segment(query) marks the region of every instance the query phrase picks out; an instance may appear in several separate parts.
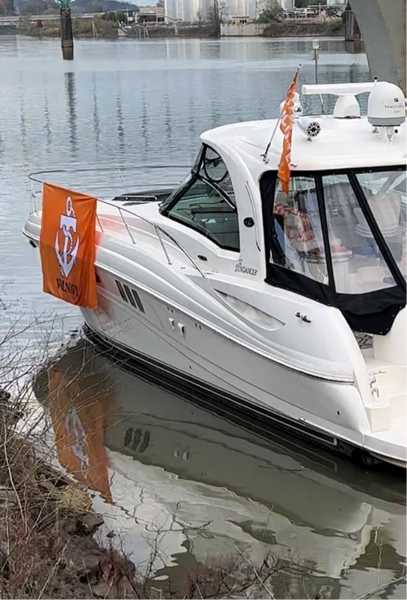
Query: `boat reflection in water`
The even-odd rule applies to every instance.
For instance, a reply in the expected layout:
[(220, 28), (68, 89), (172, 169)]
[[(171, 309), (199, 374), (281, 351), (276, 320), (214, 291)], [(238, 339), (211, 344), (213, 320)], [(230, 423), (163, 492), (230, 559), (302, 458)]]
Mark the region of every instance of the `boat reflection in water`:
[[(274, 594), (278, 597), (356, 597), (376, 587), (403, 598), (406, 549), (405, 522), (405, 481), (402, 473), (390, 470), (365, 472), (357, 466), (274, 431), (258, 432), (259, 424), (236, 422), (237, 415), (216, 414), (217, 407), (199, 406), (182, 397), (187, 391), (179, 390), (179, 396), (164, 390), (160, 382), (150, 383), (134, 364), (114, 362), (86, 342), (80, 341), (57, 361), (50, 370), (39, 373), (35, 381), (35, 392), (39, 400), (48, 407), (52, 418), (60, 462), (79, 479), (101, 494), (95, 500), (95, 507), (103, 513), (108, 527), (127, 535), (121, 540), (136, 562), (147, 557), (143, 535), (161, 530), (167, 567), (160, 571), (161, 575), (195, 561), (204, 562), (211, 558), (242, 553), (258, 562), (269, 552), (297, 568), (293, 572), (285, 571), (275, 580)], [(396, 586), (386, 585), (397, 580)]]

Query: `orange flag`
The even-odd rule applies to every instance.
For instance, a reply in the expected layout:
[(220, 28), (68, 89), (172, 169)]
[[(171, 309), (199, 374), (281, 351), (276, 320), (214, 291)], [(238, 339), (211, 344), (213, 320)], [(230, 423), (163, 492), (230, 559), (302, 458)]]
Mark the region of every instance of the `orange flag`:
[(96, 276), (94, 267), (95, 253), (96, 198), (47, 183), (43, 183), (43, 194), (40, 243), (40, 251), (43, 279), (43, 291), (72, 304), (86, 308), (97, 308)]
[(283, 142), (283, 148), (279, 166), (278, 177), (282, 182), (282, 191), (289, 195), (289, 189), (291, 165), (292, 129), (293, 131), (294, 113), (294, 100), (296, 91), (298, 75), (300, 69), (298, 68), (296, 72), (291, 85), (288, 91), (282, 112), (280, 128), (284, 135)]

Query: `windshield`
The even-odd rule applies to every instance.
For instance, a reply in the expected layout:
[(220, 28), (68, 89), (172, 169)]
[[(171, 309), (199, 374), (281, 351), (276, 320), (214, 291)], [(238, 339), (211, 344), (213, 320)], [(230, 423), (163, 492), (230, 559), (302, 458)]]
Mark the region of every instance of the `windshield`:
[(160, 207), (161, 214), (198, 232), (223, 249), (238, 252), (240, 248), (239, 222), (233, 186), (227, 167), (220, 155), (209, 147), (205, 146), (191, 174), (180, 188), (169, 197)]
[(231, 179), (226, 166), (223, 160), (218, 153), (208, 146), (203, 146), (199, 154), (196, 162), (191, 172), (177, 189), (172, 192), (160, 206), (160, 213), (167, 214), (170, 207), (173, 206), (175, 199), (180, 197), (191, 185), (191, 183), (197, 179), (207, 183), (223, 194), (223, 198), (232, 208), (236, 209), (236, 203), (234, 190)]

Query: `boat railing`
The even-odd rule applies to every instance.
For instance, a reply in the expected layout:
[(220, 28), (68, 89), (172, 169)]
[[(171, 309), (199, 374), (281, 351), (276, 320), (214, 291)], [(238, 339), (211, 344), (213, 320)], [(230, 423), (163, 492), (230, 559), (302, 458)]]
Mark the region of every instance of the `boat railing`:
[[(181, 252), (185, 256), (195, 269), (199, 272), (202, 277), (206, 277), (204, 273), (197, 263), (185, 249), (181, 246), (177, 240), (161, 226), (140, 215), (133, 211), (118, 206), (115, 207), (118, 211), (125, 226), (131, 240), (134, 245), (137, 245), (137, 239), (133, 232), (136, 228), (131, 224), (130, 220), (139, 219), (150, 226), (154, 231), (165, 256), (168, 264), (172, 266), (173, 262), (165, 242), (166, 239)], [(105, 204), (111, 207), (111, 203), (98, 198), (98, 202)], [(102, 232), (105, 232), (100, 218), (98, 216), (98, 223)], [(128, 217), (128, 222), (125, 218)]]
[[(177, 187), (190, 171), (191, 167), (183, 165), (161, 165), (149, 166), (144, 166), (77, 167), (46, 170), (32, 173), (28, 176), (31, 183), (31, 191), (38, 195), (38, 184), (42, 187), (43, 183), (52, 183), (98, 197), (108, 197), (113, 198), (123, 194), (140, 192), (140, 198), (157, 200), (157, 196), (153, 193), (149, 194), (147, 189), (152, 187), (152, 181), (154, 191), (171, 187)], [(146, 191), (146, 195), (141, 194)]]
[[(120, 198), (117, 194), (117, 182), (121, 184), (120, 192), (136, 195), (137, 201), (159, 201), (156, 193), (149, 193), (147, 188), (154, 186), (154, 192), (178, 187), (189, 171), (191, 167), (177, 166), (162, 166), (87, 168), (77, 168), (43, 171), (30, 174), (32, 210), (35, 214), (39, 214), (39, 207), (41, 203), (42, 187), (43, 183), (53, 183), (94, 196), (99, 204), (103, 204), (119, 216), (132, 243), (137, 246), (137, 228), (133, 226), (134, 219), (139, 219), (150, 227), (156, 237), (168, 264), (173, 265), (172, 249), (176, 248), (199, 273), (204, 278), (205, 274), (197, 263), (172, 235), (162, 227), (136, 212), (114, 203), (112, 198)], [(104, 215), (97, 214), (97, 223), (99, 230), (103, 233), (108, 229), (105, 217), (109, 217), (110, 212)], [(146, 177), (147, 182), (143, 183), (143, 177), (138, 177), (136, 182), (131, 182), (130, 171)], [(89, 176), (87, 181), (80, 181), (80, 175)], [(180, 177), (174, 180), (175, 171)], [(72, 177), (76, 179), (72, 186)], [(108, 178), (114, 178), (113, 184)]]

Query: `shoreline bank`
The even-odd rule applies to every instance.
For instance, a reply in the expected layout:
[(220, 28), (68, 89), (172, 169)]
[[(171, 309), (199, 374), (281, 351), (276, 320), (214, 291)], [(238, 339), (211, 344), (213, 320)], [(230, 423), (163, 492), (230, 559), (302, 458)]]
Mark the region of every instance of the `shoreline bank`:
[[(339, 38), (345, 36), (345, 28), (341, 21), (300, 21), (265, 24), (254, 36), (243, 28), (238, 28), (235, 34), (219, 36), (215, 34), (213, 27), (209, 25), (193, 26), (178, 26), (176, 31), (172, 25), (151, 26), (147, 28), (137, 27), (130, 28), (118, 27), (117, 23), (101, 19), (96, 19), (92, 22), (73, 18), (73, 30), (74, 38), (79, 39), (89, 38), (98, 39), (198, 39), (268, 38), (273, 37), (279, 38), (294, 37), (330, 37)], [(17, 34), (22, 34), (41, 39), (56, 38), (60, 37), (60, 23), (47, 21), (39, 26), (30, 22), (23, 23), (13, 31)]]

